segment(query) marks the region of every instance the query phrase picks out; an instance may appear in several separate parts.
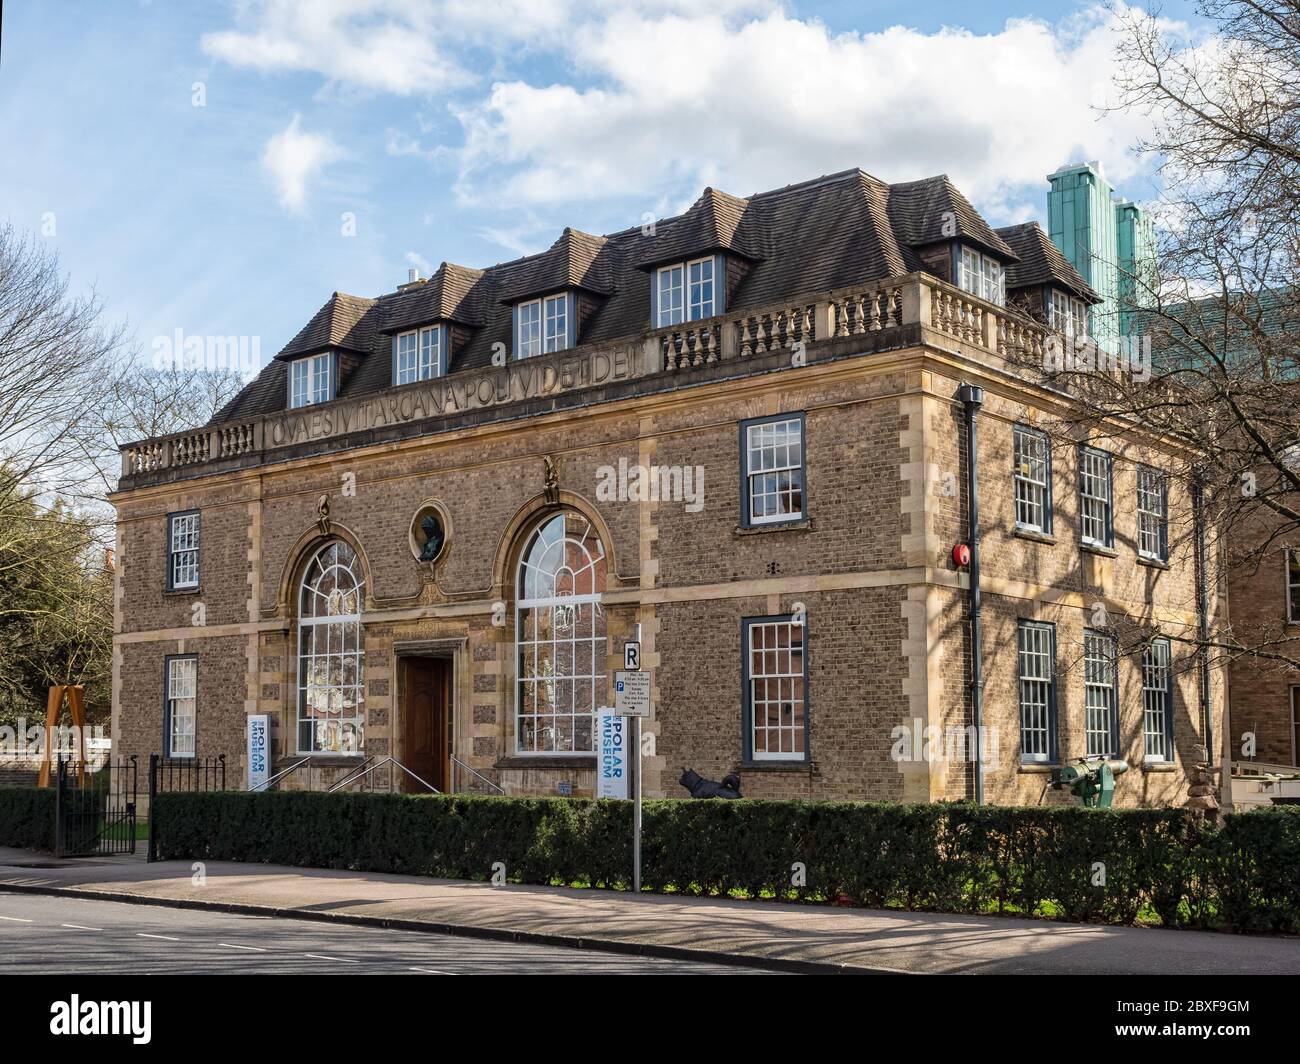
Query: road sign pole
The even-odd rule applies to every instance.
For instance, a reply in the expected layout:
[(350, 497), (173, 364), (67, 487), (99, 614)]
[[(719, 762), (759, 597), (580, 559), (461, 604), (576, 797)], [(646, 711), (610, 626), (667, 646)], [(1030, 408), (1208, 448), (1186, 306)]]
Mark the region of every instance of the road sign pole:
[[(641, 844), (642, 822), (642, 776), (641, 731), (640, 717), (634, 717), (632, 740), (635, 748), (635, 786), (633, 820), (633, 891), (638, 897), (641, 890)], [(639, 655), (641, 640), (641, 623), (635, 624), (635, 641), (637, 648), (637, 659), (635, 663), (639, 671), (640, 665)]]
[(641, 726), (639, 717), (634, 717), (632, 739), (636, 749), (635, 762), (635, 790), (633, 820), (633, 889), (635, 894), (639, 895), (641, 888), (641, 843), (642, 821), (642, 775), (641, 752)]

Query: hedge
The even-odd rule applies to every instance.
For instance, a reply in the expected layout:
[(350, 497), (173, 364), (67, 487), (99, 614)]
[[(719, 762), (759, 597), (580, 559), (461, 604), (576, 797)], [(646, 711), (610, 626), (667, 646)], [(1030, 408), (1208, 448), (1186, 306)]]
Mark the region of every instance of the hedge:
[(19, 787), (0, 787), (0, 845), (51, 852), (55, 849), (55, 791), (51, 788)]
[[(1176, 810), (988, 807), (966, 803), (904, 804), (847, 802), (658, 800), (644, 803), (642, 887), (664, 893), (762, 898), (967, 913), (1005, 912), (1122, 924), (1138, 921), (1246, 931), (1300, 932), (1300, 812), (1280, 808), (1229, 815), (1221, 828), (1209, 827)], [(631, 808), (629, 803), (578, 799), (353, 794), (219, 792), (158, 794), (152, 824), (159, 857), (240, 861), (486, 880), (500, 863), (509, 882), (628, 889), (631, 864)]]

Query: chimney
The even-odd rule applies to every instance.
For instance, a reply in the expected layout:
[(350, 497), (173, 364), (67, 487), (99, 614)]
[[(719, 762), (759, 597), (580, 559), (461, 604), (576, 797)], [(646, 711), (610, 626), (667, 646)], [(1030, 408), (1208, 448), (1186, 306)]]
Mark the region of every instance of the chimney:
[(420, 275), (419, 267), (408, 267), (408, 278), (406, 282), (398, 286), (397, 291), (405, 291), (415, 286), (424, 284), (425, 282)]

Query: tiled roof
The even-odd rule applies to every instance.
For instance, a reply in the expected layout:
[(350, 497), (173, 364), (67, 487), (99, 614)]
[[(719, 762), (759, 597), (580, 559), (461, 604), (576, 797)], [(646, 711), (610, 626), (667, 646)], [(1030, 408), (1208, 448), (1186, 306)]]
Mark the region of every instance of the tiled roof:
[(368, 312), (376, 305), (376, 300), (335, 292), (327, 302), (275, 358), (282, 360), (295, 358), (329, 349), (340, 348), (365, 353), (371, 350), (375, 320)]
[(500, 296), (503, 301), (511, 303), (571, 288), (581, 288), (600, 295), (608, 295), (612, 288), (611, 254), (606, 251), (609, 244), (608, 238), (589, 234), (567, 227), (547, 252), (532, 258)]
[(750, 259), (761, 258), (757, 248), (757, 227), (747, 215), (748, 201), (734, 197), (709, 187), (683, 215), (656, 224), (653, 239), (647, 241), (637, 265), (646, 269), (678, 260), (717, 251), (729, 251)]
[(977, 244), (1013, 265), (1018, 256), (944, 176), (890, 186), (857, 168), (742, 198), (708, 188), (685, 214), (657, 222), (651, 235), (637, 227), (600, 237), (568, 228), (546, 252), (479, 270), (444, 263), (430, 280), (371, 300), (336, 294), (279, 356), (213, 420), (224, 421), (278, 411), (286, 405), (284, 359), (334, 346), (369, 352), (340, 388), (340, 398), (375, 392), (391, 386), (391, 333), (440, 320), (458, 322), (468, 330), (468, 340), (453, 353), (450, 372), (489, 366), (495, 342), (511, 343), (511, 302), (573, 286), (594, 294), (596, 304), (583, 323), (579, 344), (597, 343), (635, 336), (650, 328), (650, 266), (720, 250), (744, 260), (748, 269), (727, 299), (727, 310), (756, 308), (792, 298), (926, 270), (916, 249), (960, 239)]
[(1064, 256), (1036, 221), (997, 229), (996, 233), (1016, 252), (1019, 260), (1008, 265), (1006, 271), (1006, 286), (1008, 290), (1051, 284), (1064, 287), (1089, 303), (1099, 303), (1103, 300), (1087, 283), (1074, 266)]
[(481, 292), (476, 290), (485, 272), (443, 262), (428, 281), (405, 287), (395, 297), (385, 300), (385, 315), (380, 331), (387, 334), (440, 321), (453, 321), (472, 326), (482, 325)]
[(985, 221), (945, 175), (889, 186), (889, 214), (900, 240), (913, 247), (949, 242), (959, 238), (978, 245), (1007, 261), (1015, 260), (1016, 254)]

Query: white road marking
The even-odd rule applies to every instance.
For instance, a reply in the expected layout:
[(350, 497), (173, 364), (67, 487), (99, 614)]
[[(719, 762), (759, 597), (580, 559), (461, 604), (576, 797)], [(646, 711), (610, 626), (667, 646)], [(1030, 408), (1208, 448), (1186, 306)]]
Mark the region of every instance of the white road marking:
[(13, 922), (32, 923), (32, 919), (10, 917), (6, 916), (0, 916), (0, 920), (3, 920)]
[(408, 970), (427, 974), (452, 975), (448, 972), (418, 967), (412, 967)]
[(229, 948), (252, 951), (263, 952), (267, 952), (267, 948), (247, 946), (247, 945), (225, 943), (223, 942), (218, 944), (220, 945)]
[(103, 928), (91, 927), (83, 925), (78, 925), (65, 923), (60, 925), (65, 928), (92, 931), (103, 931)]
[(304, 956), (315, 959), (320, 959), (330, 961), (336, 961), (346, 963), (360, 963), (359, 961), (350, 959), (322, 955), (318, 955), (309, 953), (305, 953)]
[(144, 933), (137, 933), (137, 937), (141, 937), (171, 941), (180, 941), (180, 939), (175, 937)]

